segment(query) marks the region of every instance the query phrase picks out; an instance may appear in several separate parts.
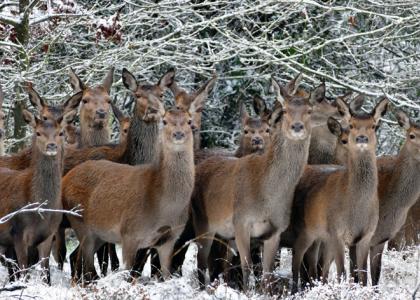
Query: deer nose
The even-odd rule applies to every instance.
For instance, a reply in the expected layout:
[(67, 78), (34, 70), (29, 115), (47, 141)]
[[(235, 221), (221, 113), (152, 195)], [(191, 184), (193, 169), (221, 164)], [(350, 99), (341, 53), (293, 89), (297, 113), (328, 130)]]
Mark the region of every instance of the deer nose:
[(48, 145), (47, 143), (46, 150), (49, 151), (57, 151), (57, 147), (58, 148), (56, 143), (49, 143)]
[(106, 116), (106, 111), (102, 109), (98, 110), (97, 109), (96, 113), (98, 117), (104, 119)]
[(174, 132), (173, 135), (174, 139), (175, 137), (175, 140), (182, 140), (185, 136), (184, 132), (176, 131), (178, 132)]
[(366, 144), (368, 143), (368, 137), (364, 135), (359, 135), (361, 136), (357, 136), (356, 139), (356, 143), (361, 144), (363, 143)]
[(261, 145), (263, 144), (263, 140), (261, 138), (257, 137), (258, 138), (253, 138), (251, 141), (252, 145)]
[(292, 123), (291, 128), (292, 130), (298, 133), (299, 132), (304, 129), (304, 127), (303, 123), (299, 122), (297, 122), (293, 124)]

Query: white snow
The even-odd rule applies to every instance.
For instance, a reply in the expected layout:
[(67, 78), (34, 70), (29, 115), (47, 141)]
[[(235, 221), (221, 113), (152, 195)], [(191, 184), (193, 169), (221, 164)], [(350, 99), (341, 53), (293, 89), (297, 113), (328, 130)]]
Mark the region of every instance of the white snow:
[[(127, 282), (128, 272), (124, 271), (115, 272), (99, 280), (96, 284), (85, 287), (73, 285), (71, 283), (69, 267), (66, 263), (64, 272), (59, 271), (52, 258), (52, 286), (43, 284), (39, 275), (39, 270), (32, 271), (27, 282), (21, 281), (13, 284), (26, 286), (26, 288), (10, 292), (0, 292), (0, 298), (7, 299), (15, 298), (20, 299), (82, 299), (86, 300), (95, 299), (210, 299), (229, 299), (233, 300), (279, 298), (283, 296), (279, 295), (271, 296), (261, 294), (253, 289), (245, 293), (232, 289), (222, 282), (211, 287), (204, 291), (200, 290), (195, 277), (197, 246), (193, 243), (189, 246), (182, 270), (183, 276), (173, 278), (165, 282), (158, 281), (154, 279), (147, 280), (139, 279), (134, 282)], [(283, 298), (296, 300), (305, 299), (394, 299), (412, 299), (414, 289), (419, 284), (420, 254), (420, 247), (413, 247), (403, 252), (389, 251), (384, 252), (383, 275), (379, 287), (362, 287), (347, 280), (343, 282), (332, 281), (327, 285), (318, 284), (313, 288), (297, 295), (284, 294)], [(280, 278), (280, 282), (285, 283), (290, 282), (291, 274), (291, 250), (282, 250), (280, 262), (275, 272), (275, 276)], [(7, 282), (7, 269), (0, 267), (1, 288), (13, 285)], [(142, 275), (148, 275), (149, 271), (145, 271)]]

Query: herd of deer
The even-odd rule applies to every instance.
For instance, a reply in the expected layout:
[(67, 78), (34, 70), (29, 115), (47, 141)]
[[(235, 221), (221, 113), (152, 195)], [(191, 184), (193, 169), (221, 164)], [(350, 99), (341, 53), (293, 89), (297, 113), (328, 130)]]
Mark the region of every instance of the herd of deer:
[[(238, 259), (229, 249), (236, 248), (240, 258), (242, 287), (246, 290), (253, 264), (261, 263), (264, 287), (270, 288), (275, 257), (280, 247), (293, 248), (293, 292), (298, 290), (299, 276), (302, 284), (318, 279), (327, 280), (331, 263), (335, 261), (338, 276), (345, 276), (345, 248), (350, 250), (350, 273), (356, 281), (367, 284), (367, 266), (369, 253), (372, 284), (377, 285), (380, 277), (382, 252), (385, 244), (407, 226), (416, 240), (419, 230), (420, 166), (420, 125), (409, 119), (405, 112), (393, 110), (398, 123), (406, 131), (406, 139), (398, 155), (376, 158), (376, 132), (390, 102), (383, 96), (369, 114), (363, 109), (363, 95), (352, 99), (350, 93), (332, 100), (327, 100), (324, 82), (309, 93), (300, 88), (301, 74), (284, 86), (272, 78), (271, 86), (276, 95), (276, 102), (270, 110), (264, 100), (258, 97), (252, 100), (257, 117), (251, 117), (243, 103), (241, 109), (242, 131), (237, 151), (232, 153), (222, 149), (202, 149), (200, 145), (200, 128), (204, 104), (216, 81), (215, 76), (192, 94), (177, 86), (174, 70), (170, 70), (154, 85), (142, 84), (126, 69), (122, 69), (122, 82), (135, 98), (132, 118), (127, 117), (111, 102), (110, 93), (114, 71), (112, 67), (101, 85), (89, 87), (71, 69), (70, 82), (75, 94), (62, 104), (54, 106), (45, 102), (28, 82), (24, 85), (37, 114), (24, 110), (23, 117), (33, 129), (32, 145), (12, 156), (4, 156), (4, 115), (0, 110), (0, 217), (13, 212), (32, 202), (46, 203), (43, 207), (57, 211), (42, 214), (31, 212), (18, 214), (0, 226), (0, 248), (12, 280), (26, 269), (40, 261), (49, 283), (49, 258), (51, 250), (61, 269), (66, 256), (65, 232), (68, 227), (75, 231), (80, 246), (70, 255), (73, 278), (88, 282), (97, 278), (94, 261), (96, 252), (102, 275), (106, 275), (109, 259), (113, 271), (120, 267), (114, 244), (121, 244), (124, 265), (134, 275), (140, 272), (148, 255), (153, 254), (152, 262), (166, 278), (182, 264), (186, 244), (193, 238), (199, 244), (198, 259), (199, 280), (203, 285), (223, 273), (233, 281), (232, 270)], [(120, 141), (111, 145), (109, 122), (111, 110), (120, 124)], [(163, 95), (169, 88), (175, 97), (176, 106), (167, 110), (163, 104)], [(80, 206), (82, 217), (58, 212)], [(80, 127), (73, 125), (79, 111)], [(16, 259), (19, 270), (9, 259)], [(4, 97), (0, 89), (0, 104)]]

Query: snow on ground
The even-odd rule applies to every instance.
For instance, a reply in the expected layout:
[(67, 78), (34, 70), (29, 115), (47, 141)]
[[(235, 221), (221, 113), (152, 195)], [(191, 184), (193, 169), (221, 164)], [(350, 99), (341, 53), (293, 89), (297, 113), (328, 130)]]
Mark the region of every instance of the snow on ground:
[[(0, 292), (0, 299), (82, 299), (86, 300), (95, 299), (200, 299), (232, 299), (230, 300), (280, 298), (280, 295), (272, 296), (263, 295), (258, 292), (251, 290), (245, 294), (229, 287), (223, 282), (205, 291), (201, 291), (195, 279), (195, 273), (197, 246), (191, 243), (182, 270), (184, 276), (173, 278), (165, 282), (159, 282), (155, 280), (138, 280), (133, 283), (127, 282), (128, 272), (122, 271), (113, 273), (101, 279), (94, 285), (85, 288), (71, 285), (69, 265), (66, 264), (64, 272), (59, 271), (52, 261), (52, 285), (48, 286), (42, 283), (38, 271), (31, 272), (31, 278), (26, 282), (18, 282), (13, 285), (24, 285), (26, 288), (10, 292)], [(293, 300), (314, 299), (318, 300), (323, 299), (413, 299), (413, 292), (420, 279), (420, 247), (414, 247), (402, 252), (388, 251), (384, 254), (383, 274), (380, 286), (376, 288), (370, 287), (362, 287), (349, 281), (339, 282), (333, 280), (327, 285), (318, 284), (312, 289), (293, 296), (285, 292), (283, 298)], [(281, 283), (285, 284), (290, 283), (291, 273), (291, 254), (289, 250), (282, 250), (280, 262), (275, 272), (275, 276), (279, 278)], [(7, 282), (7, 269), (0, 267), (0, 288), (13, 286)], [(151, 269), (147, 269), (142, 275), (147, 275)]]

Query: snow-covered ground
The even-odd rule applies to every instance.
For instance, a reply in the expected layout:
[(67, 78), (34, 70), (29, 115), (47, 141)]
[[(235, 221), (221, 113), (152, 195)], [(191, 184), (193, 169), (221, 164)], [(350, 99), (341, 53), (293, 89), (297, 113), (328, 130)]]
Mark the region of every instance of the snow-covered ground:
[[(188, 250), (183, 269), (183, 277), (175, 277), (165, 282), (159, 282), (155, 280), (139, 280), (134, 283), (130, 283), (126, 280), (127, 272), (122, 271), (111, 274), (101, 279), (94, 285), (84, 288), (77, 286), (72, 286), (70, 278), (68, 263), (66, 264), (64, 272), (59, 271), (52, 260), (52, 286), (43, 284), (37, 271), (31, 272), (31, 278), (26, 282), (18, 282), (14, 284), (26, 287), (12, 292), (0, 291), (0, 299), (139, 299), (230, 299), (234, 300), (245, 299), (266, 299), (270, 297), (252, 290), (245, 294), (226, 286), (223, 282), (205, 291), (200, 290), (195, 279), (195, 272), (197, 247), (192, 243)], [(271, 296), (272, 298), (301, 299), (413, 299), (413, 293), (420, 280), (420, 247), (414, 247), (403, 252), (387, 251), (384, 256), (383, 274), (379, 288), (363, 287), (348, 281), (340, 282), (332, 282), (327, 285), (318, 285), (310, 290), (293, 297), (285, 292), (283, 296)], [(280, 263), (276, 269), (275, 274), (282, 283), (289, 283), (291, 275), (291, 252), (287, 250), (282, 250)], [(1, 266), (0, 275), (1, 288), (12, 286), (7, 281), (7, 270)], [(146, 276), (149, 270), (145, 270)]]

